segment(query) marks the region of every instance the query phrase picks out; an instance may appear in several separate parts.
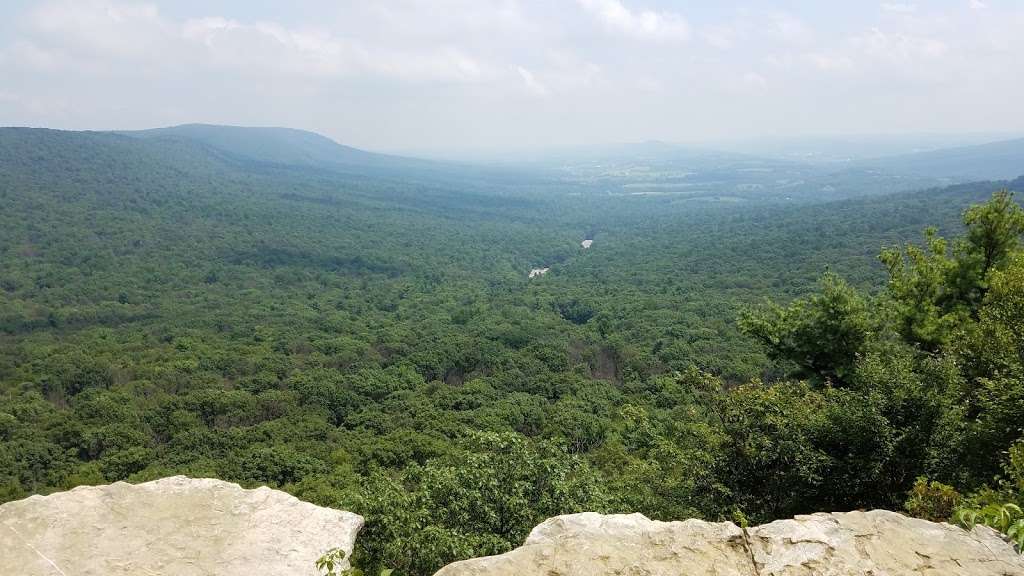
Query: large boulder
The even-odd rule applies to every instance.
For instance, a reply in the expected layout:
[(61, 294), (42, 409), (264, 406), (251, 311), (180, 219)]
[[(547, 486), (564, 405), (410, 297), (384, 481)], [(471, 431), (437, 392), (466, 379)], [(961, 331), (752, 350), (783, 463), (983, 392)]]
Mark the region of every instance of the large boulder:
[(121, 482), (105, 486), (83, 487), (47, 496), (34, 496), (0, 506), (0, 575), (7, 576), (272, 576), (301, 576), (317, 574), (314, 563), (328, 549), (339, 547), (350, 553), (363, 520), (359, 515), (309, 504), (282, 492), (263, 487), (249, 490), (235, 484), (211, 479), (194, 479), (178, 476), (135, 485)]
[(713, 523), (696, 520), (677, 522), (652, 521), (639, 514), (623, 515), (576, 514), (551, 518), (535, 528), (521, 547), (502, 555), (456, 562), (440, 570), (436, 576), (595, 576), (604, 575), (655, 576), (940, 576), (1024, 576), (1024, 559), (993, 530), (980, 526), (969, 532), (948, 524), (937, 524), (882, 510), (876, 511), (807, 515), (751, 528), (745, 532), (731, 522)]

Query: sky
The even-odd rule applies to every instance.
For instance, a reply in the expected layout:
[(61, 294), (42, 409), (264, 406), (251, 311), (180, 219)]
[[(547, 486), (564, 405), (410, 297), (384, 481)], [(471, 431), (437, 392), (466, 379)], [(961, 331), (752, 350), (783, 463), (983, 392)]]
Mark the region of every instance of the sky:
[(522, 148), (650, 140), (681, 142), (836, 134), (1024, 132), (1024, 0), (954, 0), (875, 2), (867, 0), (695, 1), (675, 0), (298, 0), (275, 2), (240, 0), (133, 1), (129, 0), (1, 0), (0, 5), (0, 124), (71, 129), (133, 129), (197, 122), (310, 129), (350, 145), (386, 151)]

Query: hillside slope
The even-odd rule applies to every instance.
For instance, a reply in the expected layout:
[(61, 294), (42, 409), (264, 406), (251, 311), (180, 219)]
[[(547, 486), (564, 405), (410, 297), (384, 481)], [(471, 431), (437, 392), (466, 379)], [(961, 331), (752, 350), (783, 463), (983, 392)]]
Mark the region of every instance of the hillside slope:
[(863, 166), (880, 168), (901, 174), (940, 176), (961, 180), (1009, 179), (1024, 175), (1024, 139), (1015, 139), (984, 144), (944, 149), (865, 160), (856, 163)]
[(248, 127), (202, 124), (186, 124), (177, 126), (144, 130), (119, 132), (125, 135), (141, 139), (181, 139), (203, 144), (232, 158), (263, 163), (332, 169), (377, 168), (390, 168), (394, 169), (429, 166), (430, 162), (371, 152), (341, 144), (315, 132), (279, 127)]

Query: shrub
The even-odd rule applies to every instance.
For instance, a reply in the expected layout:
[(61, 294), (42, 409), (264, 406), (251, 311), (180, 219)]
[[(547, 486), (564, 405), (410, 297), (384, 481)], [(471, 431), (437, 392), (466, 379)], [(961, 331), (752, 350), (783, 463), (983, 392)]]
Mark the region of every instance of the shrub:
[(956, 509), (960, 504), (962, 497), (953, 487), (936, 481), (930, 481), (925, 477), (919, 477), (915, 483), (904, 506), (907, 512), (912, 516), (935, 522), (943, 522), (952, 518)]

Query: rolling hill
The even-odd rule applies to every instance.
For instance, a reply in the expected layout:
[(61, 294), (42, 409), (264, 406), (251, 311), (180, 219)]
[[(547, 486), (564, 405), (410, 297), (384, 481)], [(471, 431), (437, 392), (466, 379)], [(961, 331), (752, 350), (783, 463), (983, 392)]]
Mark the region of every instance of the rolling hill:
[(1010, 179), (1024, 174), (1024, 138), (969, 146), (949, 148), (916, 153), (890, 156), (860, 161), (858, 164), (865, 167), (875, 167), (899, 174), (940, 176), (961, 181), (993, 179)]
[(201, 144), (231, 159), (269, 164), (345, 170), (362, 169), (406, 169), (416, 167), (429, 167), (432, 163), (427, 161), (372, 152), (344, 145), (318, 133), (289, 128), (271, 127), (248, 127), (202, 124), (187, 124), (176, 126), (135, 131), (124, 131), (120, 133), (134, 138), (164, 140), (185, 140)]

